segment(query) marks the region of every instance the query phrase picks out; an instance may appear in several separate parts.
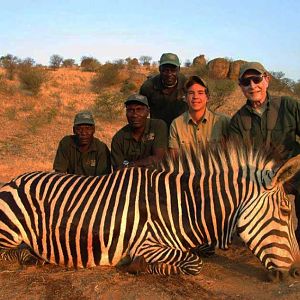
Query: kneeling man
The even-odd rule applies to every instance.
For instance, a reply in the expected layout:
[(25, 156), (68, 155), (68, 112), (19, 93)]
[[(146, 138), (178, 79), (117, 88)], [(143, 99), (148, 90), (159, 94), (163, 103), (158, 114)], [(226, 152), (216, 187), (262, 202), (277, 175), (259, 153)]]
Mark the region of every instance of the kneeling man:
[(131, 95), (125, 102), (126, 114), (128, 124), (119, 130), (114, 136), (112, 140), (111, 149), (112, 164), (114, 169), (125, 167), (137, 166), (146, 167), (150, 166), (160, 161), (163, 157), (167, 148), (167, 126), (164, 121), (157, 119), (149, 119), (149, 105), (146, 97), (138, 94)]

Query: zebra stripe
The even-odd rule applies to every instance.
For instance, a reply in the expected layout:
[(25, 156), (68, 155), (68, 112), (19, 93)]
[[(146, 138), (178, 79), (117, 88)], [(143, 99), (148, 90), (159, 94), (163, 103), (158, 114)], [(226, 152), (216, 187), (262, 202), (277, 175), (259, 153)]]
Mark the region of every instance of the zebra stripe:
[(289, 269), (299, 253), (291, 218), (291, 204), (287, 199), (283, 189), (281, 179), (294, 160), (288, 163), (275, 172), (275, 163), (266, 159), (261, 153), (254, 153), (229, 145), (226, 149), (207, 147), (197, 159), (193, 153), (181, 157), (179, 161), (169, 161), (159, 169), (128, 168), (100, 177), (89, 177), (67, 174), (36, 172), (21, 175), (0, 189), (0, 247), (6, 249), (15, 248), (22, 243), (28, 245), (37, 256), (48, 262), (71, 267), (91, 267), (99, 265), (118, 265), (129, 256), (132, 261), (126, 270), (144, 271), (161, 274), (198, 274), (202, 267), (202, 261), (200, 256), (211, 253), (214, 246), (224, 249), (228, 248), (235, 228), (250, 249), (268, 269)]

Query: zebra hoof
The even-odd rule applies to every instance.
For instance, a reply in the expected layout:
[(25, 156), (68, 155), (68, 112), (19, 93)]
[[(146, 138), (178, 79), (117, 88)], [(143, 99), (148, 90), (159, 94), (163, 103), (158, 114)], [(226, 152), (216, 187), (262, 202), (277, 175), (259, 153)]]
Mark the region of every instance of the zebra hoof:
[(147, 267), (148, 265), (143, 256), (139, 256), (135, 258), (130, 264), (126, 266), (122, 266), (120, 269), (121, 271), (126, 272), (132, 274), (137, 274), (144, 273), (147, 271)]

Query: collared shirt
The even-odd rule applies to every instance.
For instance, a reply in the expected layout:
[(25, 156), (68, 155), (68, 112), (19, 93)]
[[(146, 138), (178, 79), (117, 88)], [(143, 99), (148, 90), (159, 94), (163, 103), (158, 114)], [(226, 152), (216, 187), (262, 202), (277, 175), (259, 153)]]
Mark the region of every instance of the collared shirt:
[(118, 168), (123, 166), (123, 161), (133, 162), (138, 160), (143, 159), (154, 154), (154, 149), (160, 148), (167, 149), (167, 127), (164, 121), (160, 120), (152, 119), (147, 119), (145, 128), (144, 133), (141, 140), (137, 141), (133, 138), (132, 133), (132, 129), (128, 124), (121, 129), (116, 133), (112, 139), (111, 150), (112, 164), (114, 169)]
[[(277, 118), (275, 125), (271, 133), (271, 145), (274, 147), (282, 145), (286, 151), (286, 153), (293, 156), (300, 153), (300, 145), (295, 138), (300, 136), (300, 102), (290, 97), (282, 96)], [(249, 101), (240, 109), (236, 113), (232, 118), (230, 125), (230, 136), (241, 138), (245, 143), (248, 136), (244, 123), (245, 118), (249, 117), (251, 121), (250, 134), (251, 142), (256, 150), (265, 146), (267, 134), (267, 119), (269, 107), (275, 100), (275, 98), (268, 95), (268, 99), (266, 105), (266, 109), (261, 116), (255, 114), (249, 104)]]
[(53, 169), (58, 172), (74, 174), (83, 175), (96, 176), (105, 174), (109, 174), (111, 171), (110, 153), (108, 147), (102, 142), (98, 138), (93, 138), (92, 142), (87, 152), (81, 152), (78, 147), (76, 143), (76, 135), (69, 135), (71, 136), (66, 136), (60, 141), (55, 158), (54, 162)]
[(161, 119), (165, 121), (169, 127), (172, 121), (181, 114), (187, 110), (187, 104), (185, 100), (185, 90), (184, 85), (186, 81), (186, 77), (180, 73), (178, 75), (178, 81), (176, 86), (170, 94), (165, 92), (165, 88), (162, 83), (160, 74), (146, 80), (143, 84), (140, 89), (140, 94), (146, 96), (148, 100), (150, 108), (150, 118)]
[(218, 142), (227, 134), (227, 130), (229, 126), (230, 118), (224, 115), (213, 112), (208, 109), (206, 109), (205, 113), (200, 122), (196, 124), (188, 111), (184, 113), (173, 121), (170, 128), (169, 141), (169, 148), (177, 149), (184, 148), (189, 148), (198, 149), (199, 144), (204, 144), (208, 142)]

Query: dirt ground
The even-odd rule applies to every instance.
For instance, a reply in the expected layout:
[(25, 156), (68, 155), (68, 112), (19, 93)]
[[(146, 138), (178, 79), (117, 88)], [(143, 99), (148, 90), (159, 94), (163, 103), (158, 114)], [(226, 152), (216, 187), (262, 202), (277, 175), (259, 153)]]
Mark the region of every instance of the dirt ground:
[(103, 299), (107, 300), (114, 299), (243, 299), (300, 299), (300, 279), (289, 278), (287, 282), (275, 283), (268, 282), (265, 269), (255, 257), (244, 247), (240, 241), (236, 238), (231, 248), (226, 251), (218, 251), (214, 257), (204, 259), (204, 268), (199, 276), (175, 275), (167, 277), (155, 275), (132, 275), (118, 272), (114, 267), (97, 267), (92, 269), (68, 270), (61, 267), (50, 265), (21, 267), (16, 264), (0, 260), (0, 299)]

